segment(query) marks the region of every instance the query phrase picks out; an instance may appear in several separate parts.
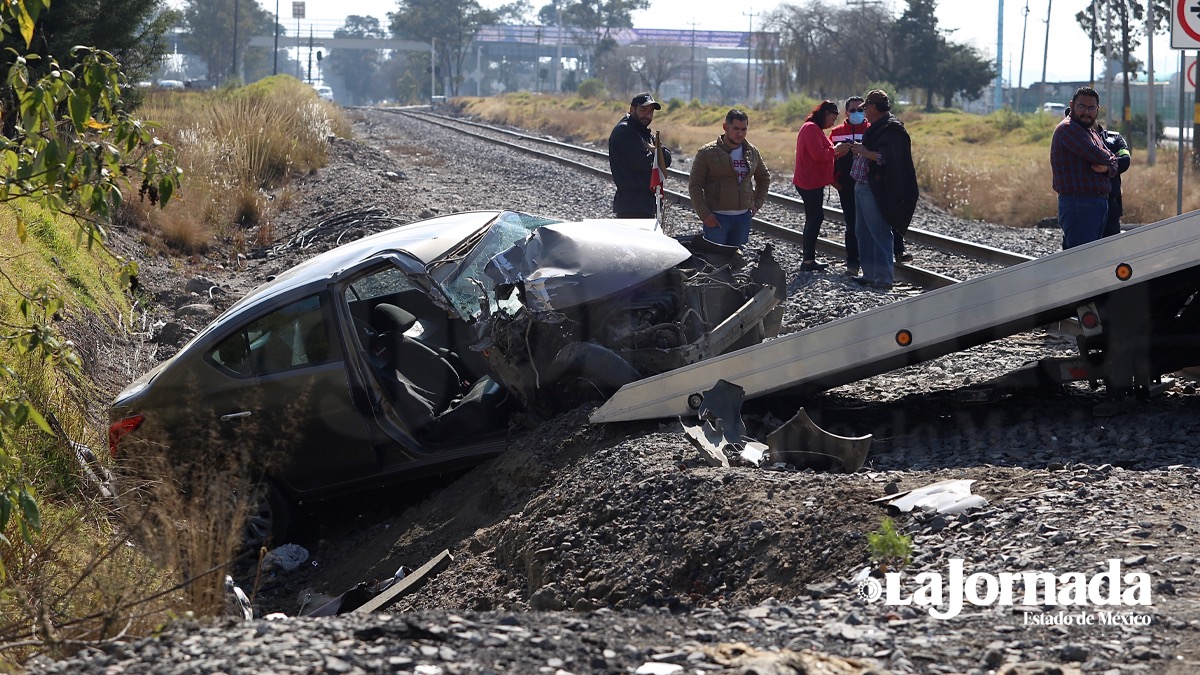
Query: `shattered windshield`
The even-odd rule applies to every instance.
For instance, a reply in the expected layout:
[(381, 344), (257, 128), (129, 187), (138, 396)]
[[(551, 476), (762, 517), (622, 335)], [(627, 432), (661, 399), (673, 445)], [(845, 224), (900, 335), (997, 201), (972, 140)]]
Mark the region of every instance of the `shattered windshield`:
[(452, 273), (444, 279), (437, 280), (461, 317), (469, 321), (481, 313), (480, 298), (486, 295), (490, 311), (496, 311), (501, 304), (517, 303), (514, 297), (504, 298), (498, 301), (491, 287), (492, 283), (484, 272), (484, 268), (491, 258), (522, 240), (539, 227), (562, 221), (516, 212), (503, 212), (497, 217), (479, 243), (465, 256), (460, 264), (452, 268)]

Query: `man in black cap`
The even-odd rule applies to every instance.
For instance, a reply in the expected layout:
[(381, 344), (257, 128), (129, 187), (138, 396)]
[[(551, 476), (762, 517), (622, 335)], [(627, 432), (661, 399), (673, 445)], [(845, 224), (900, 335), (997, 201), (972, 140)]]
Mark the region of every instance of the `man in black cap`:
[[(661, 110), (661, 105), (655, 101), (650, 93), (640, 93), (632, 99), (629, 111), (612, 130), (608, 142), (610, 168), (616, 188), (616, 193), (613, 200), (613, 212), (617, 218), (656, 218), (656, 206), (654, 194), (651, 188), (651, 176), (653, 164), (653, 138), (649, 128), (656, 110)], [(663, 147), (663, 171), (670, 166), (672, 159), (670, 151)]]

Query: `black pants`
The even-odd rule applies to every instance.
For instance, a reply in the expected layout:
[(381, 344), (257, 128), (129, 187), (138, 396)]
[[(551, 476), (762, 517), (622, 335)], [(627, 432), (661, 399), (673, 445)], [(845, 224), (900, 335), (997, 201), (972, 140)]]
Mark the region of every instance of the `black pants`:
[(823, 222), (824, 214), (823, 204), (824, 188), (820, 188), (809, 190), (802, 189), (796, 186), (796, 190), (804, 202), (805, 216), (806, 220), (804, 225), (802, 242), (803, 260), (810, 261), (815, 260), (815, 245), (820, 233), (820, 227)]
[(844, 240), (846, 251), (846, 262), (848, 266), (859, 267), (860, 259), (856, 229), (856, 219), (855, 198), (852, 184), (851, 190), (838, 190), (846, 225), (846, 232)]

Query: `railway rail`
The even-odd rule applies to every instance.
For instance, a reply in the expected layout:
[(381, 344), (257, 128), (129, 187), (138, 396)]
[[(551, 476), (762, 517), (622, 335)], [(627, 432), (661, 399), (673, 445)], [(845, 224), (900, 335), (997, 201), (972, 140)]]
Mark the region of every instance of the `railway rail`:
[[(486, 141), (498, 144), (587, 173), (609, 177), (607, 153), (600, 150), (503, 128), (475, 121), (424, 111), (388, 109), (388, 112), (408, 115)], [(994, 269), (1013, 265), (1034, 259), (1029, 256), (918, 228), (910, 228), (906, 234), (906, 242), (948, 254), (972, 259)], [(959, 282), (956, 278), (912, 264), (897, 263), (894, 268), (897, 279), (928, 289), (940, 288)], [(752, 222), (754, 229), (769, 236), (798, 245), (802, 242), (802, 233), (797, 229), (757, 216)], [(794, 212), (803, 212), (803, 201), (799, 198), (771, 191), (768, 195), (768, 203)], [(841, 259), (845, 256), (845, 245), (830, 239), (818, 238), (817, 248), (821, 253)], [(690, 207), (690, 197), (685, 193), (667, 189), (664, 196), (671, 205)], [(826, 204), (824, 209), (827, 220), (833, 223), (842, 223), (843, 213), (839, 208)], [(668, 175), (687, 180), (688, 172), (668, 168)]]

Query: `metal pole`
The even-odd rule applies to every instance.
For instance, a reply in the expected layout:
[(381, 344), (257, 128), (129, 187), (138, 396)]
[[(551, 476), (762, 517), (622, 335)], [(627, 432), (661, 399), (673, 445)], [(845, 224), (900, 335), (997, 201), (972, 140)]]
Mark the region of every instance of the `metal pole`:
[(436, 51), (435, 46), (436, 38), (431, 38), (431, 97), (430, 102), (432, 107), (434, 98), (436, 95), (436, 74), (435, 65)]
[(278, 74), (278, 57), (279, 25), (279, 0), (276, 0), (275, 12), (274, 29), (273, 75)]
[(996, 59), (996, 68), (997, 72), (996, 76), (994, 98), (994, 109), (999, 110), (1003, 104), (1003, 37), (1004, 15), (1004, 0), (998, 0), (997, 38)]
[(1023, 12), (1023, 21), (1022, 42), (1018, 76), (1018, 86), (1016, 102), (1016, 111), (1021, 112), (1021, 101), (1023, 89), (1023, 70), (1025, 51), (1027, 27), (1029, 11), (1028, 0), (1027, 0)]
[(1040, 87), (1040, 98), (1044, 104), (1046, 97), (1046, 82), (1047, 70), (1048, 48), (1050, 29), (1050, 23), (1052, 0), (1048, 0), (1046, 23), (1046, 30), (1043, 59), (1043, 66)]
[(296, 77), (299, 81), (302, 79), (301, 64), (299, 56), (302, 49), (302, 40), (300, 30), (300, 23), (298, 16), (296, 22), (297, 26), (296, 30), (297, 40), (296, 65)]
[(313, 27), (310, 23), (310, 35), (307, 64), (307, 80), (310, 84), (313, 82), (311, 70), (312, 70), (313, 42)]
[(1148, 51), (1147, 62), (1148, 89), (1147, 106), (1147, 166), (1154, 166), (1156, 162), (1156, 94), (1157, 90), (1155, 81), (1153, 41), (1154, 37), (1153, 4), (1148, 2), (1146, 16), (1147, 20), (1146, 29)]
[(1184, 86), (1187, 75), (1185, 69), (1186, 63), (1185, 50), (1180, 50), (1179, 75), (1178, 128), (1177, 189), (1177, 215), (1182, 214), (1184, 155), (1184, 125), (1183, 121), (1184, 109)]
[(749, 17), (749, 29), (747, 37), (747, 106), (752, 102), (751, 77), (752, 44), (753, 42), (753, 19), (757, 14), (752, 11), (750, 12), (743, 12), (744, 15)]
[(691, 29), (691, 46), (690, 75), (689, 99), (695, 100), (695, 83), (696, 77), (695, 48), (696, 28), (697, 22), (693, 21), (689, 22)]
[(1092, 20), (1093, 24), (1090, 36), (1090, 51), (1089, 55), (1090, 59), (1090, 73), (1089, 80), (1090, 86), (1095, 87), (1095, 44), (1099, 28), (1098, 17), (1097, 0), (1092, 0), (1091, 9), (1092, 7)]
[(233, 28), (233, 57), (232, 74), (235, 78), (238, 74), (238, 32), (239, 10), (240, 4), (239, 0), (235, 0), (235, 8)]

